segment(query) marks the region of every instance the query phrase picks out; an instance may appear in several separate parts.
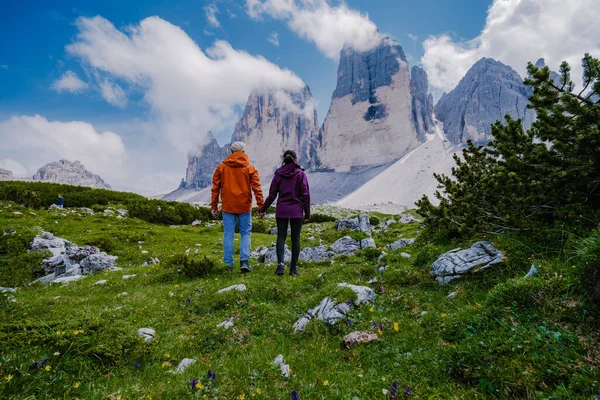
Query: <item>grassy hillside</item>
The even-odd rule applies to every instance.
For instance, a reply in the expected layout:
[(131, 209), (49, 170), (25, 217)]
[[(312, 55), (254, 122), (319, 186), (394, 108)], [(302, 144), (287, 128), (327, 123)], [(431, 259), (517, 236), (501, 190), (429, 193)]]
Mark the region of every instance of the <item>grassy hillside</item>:
[[(16, 293), (0, 294), (0, 393), (2, 398), (154, 399), (218, 398), (223, 399), (289, 399), (295, 389), (301, 399), (352, 399), (429, 398), (458, 399), (499, 398), (591, 398), (600, 391), (598, 384), (598, 328), (594, 309), (585, 302), (580, 283), (583, 265), (569, 254), (570, 240), (558, 241), (551, 248), (535, 246), (536, 239), (505, 236), (492, 239), (508, 256), (506, 263), (441, 287), (428, 275), (430, 265), (442, 252), (474, 242), (436, 242), (416, 224), (393, 224), (388, 231), (373, 235), (380, 248), (402, 237), (419, 237), (415, 245), (392, 252), (382, 261), (390, 266), (384, 273), (377, 272), (379, 251), (366, 251), (320, 263), (303, 263), (299, 277), (275, 277), (273, 268), (253, 263), (254, 273), (242, 276), (237, 269), (229, 274), (218, 262), (221, 255), (221, 228), (218, 222), (203, 220), (200, 226), (173, 226), (154, 224), (135, 218), (123, 218), (75, 209), (44, 211), (0, 201), (0, 231), (17, 231), (0, 238), (0, 286), (18, 287)], [(122, 271), (105, 273), (64, 285), (26, 285), (40, 274), (38, 256), (26, 253), (26, 246), (37, 232), (36, 226), (79, 245), (92, 244), (117, 257)], [(337, 287), (340, 282), (371, 286), (379, 293), (374, 303), (353, 308), (348, 318), (331, 327), (313, 320), (304, 332), (293, 333), (293, 322), (328, 295), (342, 301), (352, 300), (352, 293)], [(180, 273), (176, 260), (186, 253), (191, 257), (207, 256), (218, 263), (209, 277), (192, 279)], [(307, 225), (302, 236), (303, 247), (330, 243), (349, 233), (335, 231), (333, 221)], [(340, 345), (344, 335), (354, 330), (379, 330), (379, 341), (347, 349)], [(292, 371), (290, 379), (270, 364), (278, 354), (283, 354)], [(138, 328), (155, 328), (158, 338), (149, 344), (136, 336)], [(198, 360), (180, 375), (168, 374), (185, 357)], [(273, 243), (276, 237), (255, 232), (251, 247)], [(219, 289), (238, 283), (246, 284), (248, 291), (216, 294)], [(237, 318), (230, 329), (216, 328), (217, 324), (232, 316)], [(535, 278), (523, 278), (534, 261), (540, 272)], [(161, 264), (141, 266), (149, 257), (159, 257)], [(397, 398), (389, 391), (395, 381), (399, 386)], [(216, 372), (216, 380), (208, 379), (208, 370)], [(379, 283), (370, 285), (366, 282), (376, 276)], [(192, 391), (192, 379), (202, 383)], [(100, 279), (108, 281), (104, 286), (94, 284)], [(410, 259), (401, 256), (402, 251), (412, 254)], [(268, 227), (275, 225), (274, 220), (265, 220)]]

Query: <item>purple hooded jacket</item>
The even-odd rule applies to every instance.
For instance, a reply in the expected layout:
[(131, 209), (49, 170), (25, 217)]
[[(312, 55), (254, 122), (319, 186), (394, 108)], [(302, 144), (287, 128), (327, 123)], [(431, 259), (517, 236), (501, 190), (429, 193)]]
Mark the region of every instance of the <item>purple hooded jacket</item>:
[(276, 218), (301, 218), (310, 219), (310, 192), (308, 182), (306, 175), (302, 169), (298, 164), (292, 162), (284, 165), (275, 172), (270, 188), (269, 195), (259, 212), (264, 213), (271, 205), (277, 196)]

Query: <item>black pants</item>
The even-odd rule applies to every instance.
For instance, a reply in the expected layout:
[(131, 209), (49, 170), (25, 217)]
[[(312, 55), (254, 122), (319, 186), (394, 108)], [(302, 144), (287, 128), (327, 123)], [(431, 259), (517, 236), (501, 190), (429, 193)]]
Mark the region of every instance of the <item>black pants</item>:
[(276, 218), (278, 233), (276, 248), (278, 263), (284, 263), (285, 245), (287, 237), (288, 224), (291, 225), (292, 253), (291, 266), (295, 267), (298, 261), (300, 250), (300, 238), (303, 219), (301, 218)]

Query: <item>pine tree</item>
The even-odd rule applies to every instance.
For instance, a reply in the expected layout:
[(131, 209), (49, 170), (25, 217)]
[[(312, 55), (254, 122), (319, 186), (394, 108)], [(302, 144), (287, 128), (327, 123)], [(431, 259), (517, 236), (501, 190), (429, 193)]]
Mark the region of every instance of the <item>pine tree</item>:
[(432, 228), (442, 228), (454, 233), (475, 232), (497, 233), (514, 230), (533, 230), (559, 221), (571, 223), (598, 224), (600, 204), (600, 61), (586, 54), (583, 60), (583, 90), (575, 92), (570, 67), (565, 61), (560, 67), (560, 82), (553, 81), (548, 66), (540, 69), (529, 63), (528, 67), (529, 77), (524, 82), (533, 88), (529, 106), (537, 112), (537, 119), (529, 130), (525, 131), (520, 120), (514, 120), (507, 115), (505, 125), (498, 121), (492, 125), (493, 140), (485, 148), (469, 142), (461, 157), (455, 156), (456, 166), (452, 170), (452, 178), (444, 175), (434, 175), (439, 183), (436, 196), (441, 202), (435, 207), (426, 196), (417, 202), (419, 212)]

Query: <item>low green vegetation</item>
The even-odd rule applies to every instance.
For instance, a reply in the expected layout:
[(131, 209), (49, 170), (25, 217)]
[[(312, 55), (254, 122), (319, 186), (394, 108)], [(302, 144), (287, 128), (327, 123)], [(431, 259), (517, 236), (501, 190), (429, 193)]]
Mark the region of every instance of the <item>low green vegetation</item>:
[[(379, 248), (318, 263), (302, 263), (300, 277), (275, 277), (274, 268), (255, 263), (252, 274), (228, 273), (221, 262), (221, 231), (219, 221), (206, 221), (199, 225), (168, 226), (102, 212), (92, 215), (80, 210), (36, 210), (5, 202), (0, 204), (0, 225), (3, 231), (17, 231), (0, 237), (0, 286), (18, 287), (16, 293), (0, 294), (0, 392), (3, 398), (170, 399), (187, 398), (286, 399), (294, 389), (302, 399), (387, 399), (394, 381), (399, 384), (398, 398), (454, 398), (589, 398), (598, 392), (597, 311), (579, 282), (589, 266), (598, 266), (597, 231), (585, 238), (566, 237), (558, 252), (550, 254), (534, 245), (539, 238), (506, 234), (493, 240), (508, 256), (506, 263), (441, 287), (429, 275), (429, 265), (445, 251), (469, 245), (474, 239), (432, 240), (419, 223), (392, 223), (388, 230), (372, 234)], [(43, 273), (38, 266), (42, 256), (26, 250), (38, 227), (81, 245), (92, 244), (119, 257), (117, 264), (124, 271), (108, 272), (64, 285), (27, 285)], [(353, 307), (347, 318), (332, 326), (312, 320), (303, 333), (293, 333), (294, 322), (328, 295), (340, 302), (353, 300), (353, 292), (336, 286), (341, 282), (371, 286), (379, 293), (374, 303)], [(351, 232), (335, 230), (333, 221), (306, 225), (302, 235), (303, 246), (327, 245)], [(379, 341), (350, 348), (340, 348), (343, 335), (356, 330), (379, 331)], [(416, 245), (389, 252), (381, 262), (390, 266), (384, 273), (376, 272), (382, 248), (397, 239), (418, 236)], [(280, 353), (293, 370), (289, 379), (270, 363)], [(156, 339), (148, 344), (136, 335), (138, 328), (156, 329)], [(253, 248), (273, 242), (276, 236), (254, 233)], [(185, 357), (198, 360), (182, 374), (170, 374)], [(220, 289), (238, 283), (246, 284), (247, 291), (215, 294)], [(523, 278), (533, 261), (540, 272), (535, 278)], [(216, 325), (232, 317), (235, 325), (227, 330)], [(162, 261), (157, 265), (140, 266), (155, 256)], [(269, 228), (276, 226), (273, 219), (260, 220)], [(208, 378), (208, 370), (217, 373), (216, 381)], [(372, 286), (366, 282), (375, 276), (379, 281)], [(106, 285), (95, 285), (97, 280), (107, 280)]]

